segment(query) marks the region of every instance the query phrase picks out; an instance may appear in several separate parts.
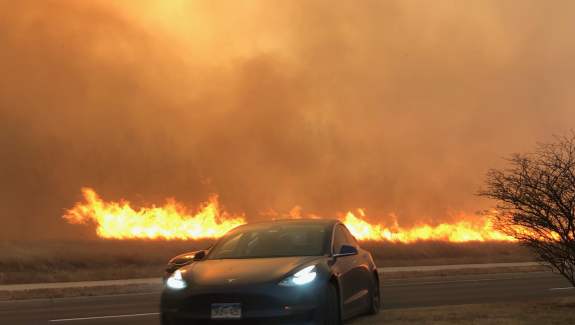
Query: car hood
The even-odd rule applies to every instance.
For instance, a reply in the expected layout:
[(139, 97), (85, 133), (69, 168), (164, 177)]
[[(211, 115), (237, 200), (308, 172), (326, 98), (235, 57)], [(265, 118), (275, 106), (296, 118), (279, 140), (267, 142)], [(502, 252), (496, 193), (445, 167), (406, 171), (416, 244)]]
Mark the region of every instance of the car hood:
[(228, 285), (241, 285), (270, 282), (280, 280), (293, 270), (311, 263), (315, 260), (319, 261), (322, 257), (312, 256), (304, 257), (290, 257), (268, 258), (240, 259), (223, 259), (207, 260), (196, 262), (182, 268), (181, 269), (184, 279), (190, 284), (203, 286)]

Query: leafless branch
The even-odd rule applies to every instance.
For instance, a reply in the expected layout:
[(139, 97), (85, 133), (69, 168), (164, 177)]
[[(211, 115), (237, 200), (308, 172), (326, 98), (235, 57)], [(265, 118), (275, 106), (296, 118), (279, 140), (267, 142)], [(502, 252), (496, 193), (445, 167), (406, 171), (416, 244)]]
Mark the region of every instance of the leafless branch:
[(575, 132), (566, 136), (557, 137), (553, 143), (539, 144), (534, 152), (526, 154), (515, 154), (508, 159), (509, 167), (501, 170), (491, 169), (487, 174), (484, 188), (478, 195), (493, 199), (497, 202), (496, 208), (498, 212), (495, 218), (496, 227), (503, 232), (518, 239), (520, 243), (530, 248), (554, 269), (565, 277), (575, 286)]

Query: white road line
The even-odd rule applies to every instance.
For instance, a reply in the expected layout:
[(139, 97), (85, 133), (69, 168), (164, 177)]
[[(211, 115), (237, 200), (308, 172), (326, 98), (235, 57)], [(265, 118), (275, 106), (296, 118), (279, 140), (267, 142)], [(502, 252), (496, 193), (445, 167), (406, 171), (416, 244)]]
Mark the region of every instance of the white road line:
[(560, 290), (570, 290), (575, 289), (575, 287), (563, 287), (559, 288), (552, 288), (548, 289), (551, 291)]
[(55, 323), (57, 322), (61, 322), (80, 321), (89, 320), (100, 319), (121, 318), (133, 317), (154, 316), (159, 315), (159, 313), (155, 312), (157, 313), (149, 313), (131, 314), (117, 315), (99, 316), (89, 317), (75, 318), (59, 319), (51, 320), (49, 321)]

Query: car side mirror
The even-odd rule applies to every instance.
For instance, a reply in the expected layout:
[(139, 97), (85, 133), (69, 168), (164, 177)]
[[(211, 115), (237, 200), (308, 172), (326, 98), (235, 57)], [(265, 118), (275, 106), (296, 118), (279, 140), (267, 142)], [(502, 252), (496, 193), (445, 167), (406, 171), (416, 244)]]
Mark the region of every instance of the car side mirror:
[(206, 255), (205, 249), (200, 251), (190, 252), (179, 255), (169, 260), (168, 264), (165, 271), (169, 274), (173, 273), (176, 270), (184, 266), (196, 261), (202, 260)]
[(206, 251), (204, 250), (200, 251), (199, 251), (194, 254), (193, 261), (198, 261), (203, 259), (206, 255)]
[(341, 257), (346, 256), (357, 255), (358, 253), (358, 251), (356, 247), (349, 245), (342, 245), (340, 249), (339, 253), (334, 254), (334, 257)]

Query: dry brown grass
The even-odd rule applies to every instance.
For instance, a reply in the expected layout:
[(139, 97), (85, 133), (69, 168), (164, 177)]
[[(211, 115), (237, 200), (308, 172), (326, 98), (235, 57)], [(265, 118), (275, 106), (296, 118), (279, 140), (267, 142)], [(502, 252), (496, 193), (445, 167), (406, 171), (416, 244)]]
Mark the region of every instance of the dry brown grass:
[(0, 291), (0, 301), (13, 300), (42, 299), (49, 299), (69, 297), (78, 297), (93, 296), (126, 294), (145, 293), (159, 293), (162, 287), (160, 284), (139, 284), (137, 285), (117, 285), (90, 287), (56, 288), (36, 289), (26, 290)]
[[(110, 241), (103, 240), (99, 241), (76, 241), (72, 242), (54, 241), (30, 242), (0, 242), (0, 284), (18, 283), (53, 282), (123, 279), (160, 276), (168, 259), (178, 254), (208, 247), (212, 241)], [(397, 244), (374, 242), (366, 242), (362, 245), (372, 252), (378, 266), (403, 266), (482, 263), (513, 262), (533, 261), (533, 256), (523, 248), (511, 243), (475, 243), (455, 244), (440, 242), (424, 242), (412, 244)]]
[(525, 248), (515, 243), (497, 242), (481, 242), (453, 243), (437, 241), (429, 241), (410, 244), (394, 243), (368, 242), (361, 243), (363, 247), (371, 252), (374, 259), (379, 267), (395, 266), (411, 266), (463, 264), (490, 263), (501, 263), (534, 261), (535, 257)]
[(468, 324), (479, 325), (486, 324), (495, 325), (499, 324), (504, 325), (522, 324), (529, 325), (552, 324), (562, 325), (575, 324), (575, 297), (549, 299), (542, 301), (520, 302), (509, 303), (464, 305), (386, 310), (375, 316), (359, 318), (351, 322), (350, 325), (375, 324), (430, 324), (435, 325)]
[(76, 241), (72, 242), (50, 241), (40, 242), (8, 242), (0, 243), (0, 284), (15, 283), (53, 282), (122, 279), (160, 276), (168, 260), (172, 257), (183, 252), (205, 248), (211, 245), (209, 241), (174, 242), (158, 241)]
[(550, 270), (549, 266), (541, 265), (539, 266), (517, 266), (507, 267), (485, 268), (479, 268), (457, 269), (449, 270), (427, 271), (413, 271), (391, 272), (384, 272), (383, 279), (387, 280), (391, 280), (434, 277), (432, 278), (443, 277), (450, 277), (467, 275), (488, 274), (513, 273), (536, 272), (542, 272)]

